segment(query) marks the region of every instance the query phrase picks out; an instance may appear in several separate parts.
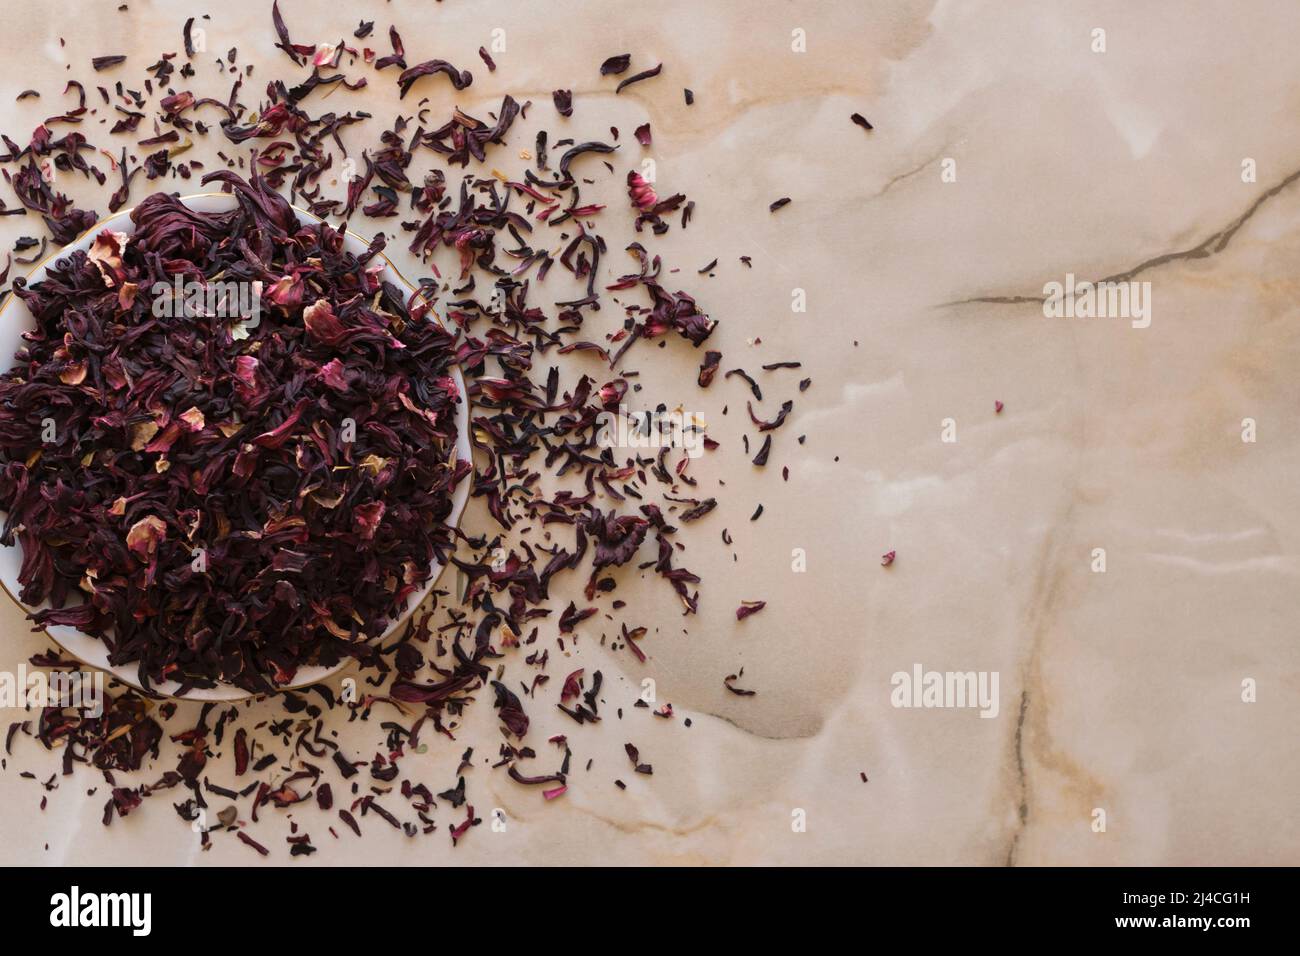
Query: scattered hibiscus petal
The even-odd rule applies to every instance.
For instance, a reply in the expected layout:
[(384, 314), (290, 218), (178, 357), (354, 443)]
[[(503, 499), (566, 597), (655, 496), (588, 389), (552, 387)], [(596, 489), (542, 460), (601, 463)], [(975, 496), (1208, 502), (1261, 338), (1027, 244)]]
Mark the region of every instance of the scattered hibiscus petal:
[(601, 75), (616, 75), (625, 72), (630, 63), (630, 54), (624, 53), (607, 58), (600, 66), (600, 71)]
[(743, 674), (743, 667), (739, 674), (732, 674), (724, 678), (724, 686), (734, 695), (747, 697), (756, 696), (757, 692), (753, 690), (743, 689), (735, 686), (733, 682), (739, 679)]
[(639, 82), (659, 75), (662, 70), (662, 63), (653, 68), (634, 75), (620, 82), (616, 88), (616, 94), (620, 93), (629, 86)]

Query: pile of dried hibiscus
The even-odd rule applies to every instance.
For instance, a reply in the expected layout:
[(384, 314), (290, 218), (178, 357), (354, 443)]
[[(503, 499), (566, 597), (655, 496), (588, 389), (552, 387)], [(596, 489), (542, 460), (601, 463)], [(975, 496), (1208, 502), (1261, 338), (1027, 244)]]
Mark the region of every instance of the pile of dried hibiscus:
[[(447, 526), (452, 491), (472, 465), (453, 461), (459, 388), (448, 373), (454, 361), (453, 337), (379, 275), (385, 267), (376, 241), (360, 258), (343, 250), (343, 236), (326, 224), (301, 225), (288, 203), (255, 176), (251, 185), (227, 171), (206, 177), (231, 184), (240, 202), (231, 213), (197, 213), (164, 193), (149, 196), (133, 212), (134, 234), (101, 232), (90, 249), (61, 259), (41, 282), (14, 288), (38, 322), (14, 368), (0, 377), (0, 508), (8, 513), (0, 540), (23, 547), (22, 600), (54, 605), (34, 615), (37, 624), (67, 624), (108, 642), (113, 665), (138, 662), (141, 686), (171, 678), (184, 690), (224, 682), (260, 693), (291, 682), (300, 664), (335, 664), (356, 642), (379, 637), (453, 547)], [(176, 284), (210, 285), (250, 288), (258, 308), (254, 319), (173, 301)]]

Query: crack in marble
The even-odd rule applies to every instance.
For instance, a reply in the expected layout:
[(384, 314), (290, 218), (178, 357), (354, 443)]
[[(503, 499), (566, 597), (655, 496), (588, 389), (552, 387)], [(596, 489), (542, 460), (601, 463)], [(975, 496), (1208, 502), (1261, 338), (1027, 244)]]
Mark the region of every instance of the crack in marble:
[(1028, 689), (1022, 689), (1018, 718), (1015, 735), (1015, 753), (1017, 765), (1017, 780), (1020, 794), (1019, 811), (1019, 826), (1011, 841), (1006, 860), (1006, 866), (1013, 866), (1020, 838), (1027, 825), (1029, 814), (1028, 794), (1023, 747), (1023, 732), (1029, 701)]
[[(1042, 728), (1042, 740), (1046, 740), (1046, 694), (1042, 685), (1041, 660), (1044, 637), (1054, 616), (1061, 597), (1061, 584), (1065, 571), (1060, 539), (1064, 530), (1072, 528), (1077, 502), (1077, 477), (1079, 470), (1076, 465), (1074, 472), (1076, 479), (1075, 486), (1070, 489), (1068, 502), (1064, 505), (1043, 542), (1039, 564), (1040, 572), (1035, 584), (1028, 617), (1032, 623), (1031, 638), (1023, 669), (1020, 709), (1013, 739), (1015, 763), (1015, 798), (1019, 818), (1010, 839), (1005, 861), (1006, 866), (1015, 866), (1021, 839), (1028, 829), (1032, 804), (1030, 777), (1025, 751), (1026, 736), (1025, 731), (1029, 723), (1030, 685), (1037, 689), (1034, 699), (1043, 703), (1035, 710), (1035, 719)], [(1056, 762), (1044, 754), (1039, 756), (1039, 763), (1049, 768)]]
[[(1052, 739), (1049, 724), (1050, 701), (1043, 672), (1044, 643), (1051, 626), (1065, 606), (1065, 590), (1068, 571), (1067, 558), (1072, 551), (1067, 546), (1074, 523), (1078, 503), (1077, 482), (1043, 546), (1040, 577), (1036, 582), (1029, 617), (1032, 623), (1032, 637), (1023, 669), (1021, 708), (1013, 740), (1015, 770), (1010, 774), (1016, 787), (1013, 798), (1017, 804), (1018, 820), (1010, 839), (1005, 862), (1009, 866), (1017, 865), (1022, 840), (1034, 816), (1035, 795), (1034, 779), (1042, 777), (1050, 781), (1041, 788), (1045, 797), (1051, 797), (1050, 783), (1054, 780), (1057, 794), (1081, 801), (1087, 810), (1101, 805), (1106, 788)], [(1044, 818), (1050, 821), (1054, 815), (1049, 811)]]
[[(1217, 254), (1225, 249), (1238, 232), (1256, 213), (1263, 205), (1300, 179), (1300, 169), (1297, 169), (1255, 199), (1246, 211), (1229, 224), (1190, 249), (1162, 254), (1152, 257), (1125, 271), (1097, 280), (1095, 284), (1128, 282), (1141, 273), (1175, 261), (1201, 259)], [(1013, 304), (1041, 303), (1045, 301), (1046, 295), (996, 295), (972, 297), (939, 304), (942, 308), (973, 304)]]
[(746, 727), (729, 717), (707, 711), (702, 711), (700, 716), (712, 717), (734, 727), (747, 735), (767, 740), (779, 741), (792, 740), (804, 740), (816, 737), (821, 728), (806, 734), (790, 734), (786, 735), (766, 734)]
[(883, 196), (892, 189), (895, 185), (916, 175), (933, 165), (952, 151), (946, 148), (912, 169), (891, 177), (878, 191), (867, 198), (873, 200)]
[(674, 825), (656, 822), (644, 819), (622, 820), (600, 813), (588, 806), (579, 806), (578, 812), (623, 833), (633, 834), (651, 832), (673, 837), (684, 838), (721, 823), (716, 815), (710, 815), (693, 824), (685, 825)]

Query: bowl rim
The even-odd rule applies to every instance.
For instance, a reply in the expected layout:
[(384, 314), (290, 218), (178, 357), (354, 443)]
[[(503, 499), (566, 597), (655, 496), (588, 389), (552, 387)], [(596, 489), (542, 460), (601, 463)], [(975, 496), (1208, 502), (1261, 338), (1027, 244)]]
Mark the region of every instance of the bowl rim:
[[(337, 676), (356, 662), (351, 658), (345, 658), (333, 667), (313, 666), (322, 670), (308, 679), (287, 684), (270, 692), (256, 693), (221, 681), (214, 688), (194, 688), (182, 695), (162, 690), (156, 685), (148, 690), (140, 686), (136, 677), (128, 677), (114, 669), (90, 662), (68, 647), (44, 625), (31, 631), (40, 633), (80, 663), (149, 697), (195, 703), (232, 703), (304, 688)], [(52, 251), (30, 267), (22, 278), (28, 280), (52, 261), (66, 255), (89, 236), (105, 228), (107, 224), (131, 217), (140, 202), (100, 219), (69, 242)], [(457, 417), (460, 425), (453, 451), (458, 454), (465, 447), (472, 463), (472, 445), (469, 441), (470, 397), (459, 363), (454, 363), (450, 374), (456, 379), (462, 398)], [(385, 644), (418, 610), (451, 564), (449, 560), (439, 564), (417, 600), (408, 602), (408, 606), (376, 641)], [(407, 290), (425, 300), (429, 307), (428, 315), (446, 330), (455, 334), (417, 284), (410, 282), (386, 253), (381, 250), (376, 253)], [(453, 530), (458, 528), (469, 498), (470, 476), (465, 476), (452, 494), (452, 510), (444, 524)], [(228, 199), (237, 203), (238, 198), (233, 192), (209, 191), (175, 196), (182, 203), (196, 199)], [(30, 622), (31, 608), (12, 593), (1, 575), (0, 589)], [(289, 202), (294, 214), (329, 226), (328, 220)], [(368, 246), (370, 240), (346, 227), (340, 233)], [(16, 296), (11, 289), (0, 307), (0, 321)], [(99, 640), (93, 636), (77, 632), (90, 639)], [(21, 545), (15, 543), (12, 548), (21, 550)]]

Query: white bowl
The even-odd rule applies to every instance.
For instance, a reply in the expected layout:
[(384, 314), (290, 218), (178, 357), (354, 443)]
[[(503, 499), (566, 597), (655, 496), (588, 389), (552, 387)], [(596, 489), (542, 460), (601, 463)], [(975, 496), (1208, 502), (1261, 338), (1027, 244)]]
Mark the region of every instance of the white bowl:
[[(52, 640), (84, 664), (103, 670), (125, 683), (139, 689), (138, 664), (111, 665), (108, 660), (108, 650), (101, 640), (65, 625), (52, 625), (43, 629)], [(22, 300), (11, 294), (0, 308), (0, 368), (6, 369), (12, 366), (14, 353), (26, 344), (21, 334), (36, 327), (35, 320)], [(135, 228), (128, 208), (101, 222), (73, 242), (41, 261), (26, 278), (30, 286), (43, 278), (48, 265), (76, 250), (88, 250), (102, 229), (132, 234)], [(8, 595), (28, 613), (50, 607), (48, 601), (34, 608), (16, 599), (22, 588), (18, 580), (22, 562), (22, 547), (17, 543), (7, 547), (0, 545), (0, 584)], [(471, 461), (468, 402), (461, 371), (453, 366), (451, 372), (463, 399), (457, 405), (457, 460)], [(434, 560), (428, 584), (411, 595), (403, 612), (397, 617), (379, 640), (387, 640), (399, 630), (436, 584), (444, 566)], [(206, 193), (180, 198), (185, 205), (198, 212), (224, 212), (238, 205), (233, 194)], [(203, 701), (234, 701), (254, 696), (251, 692), (225, 683), (209, 689), (193, 688), (184, 695), (184, 699)], [(333, 667), (307, 666), (298, 669), (292, 687), (301, 687), (324, 680), (347, 667), (348, 658)], [(446, 523), (454, 528), (458, 523), (469, 494), (472, 476), (467, 476), (457, 485), (452, 498), (452, 509)], [(381, 278), (410, 293), (417, 291), (385, 256), (386, 268)], [(358, 255), (364, 253), (370, 243), (350, 232), (344, 236), (345, 248)], [(177, 681), (164, 681), (153, 685), (152, 692), (171, 697), (181, 687)], [(304, 220), (319, 221), (319, 217), (294, 206), (295, 213)], [(441, 322), (430, 309), (429, 315)]]

